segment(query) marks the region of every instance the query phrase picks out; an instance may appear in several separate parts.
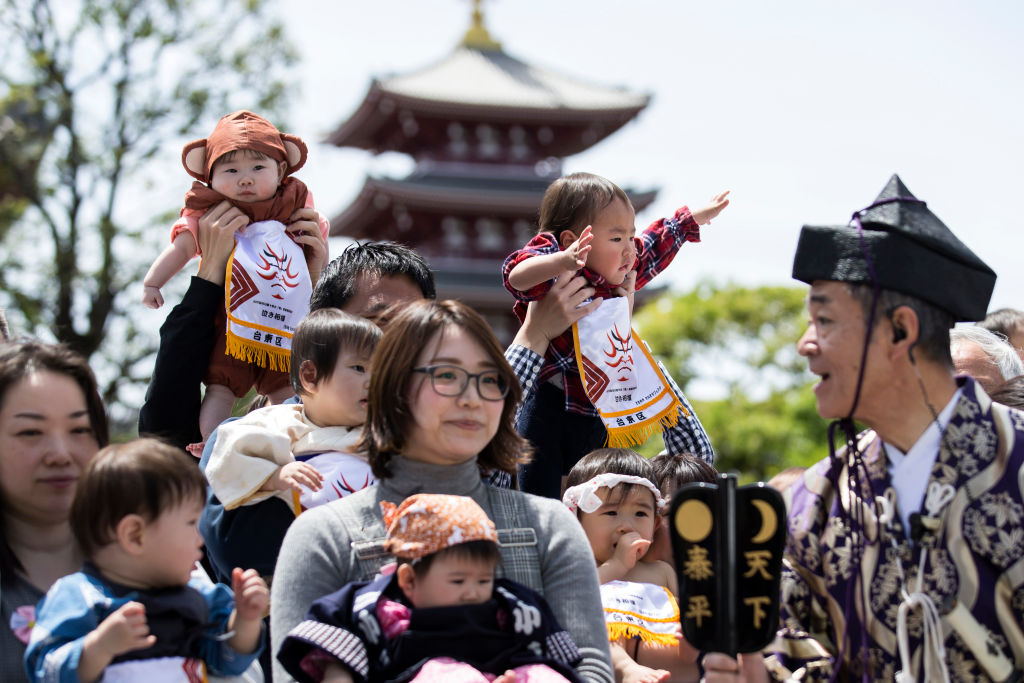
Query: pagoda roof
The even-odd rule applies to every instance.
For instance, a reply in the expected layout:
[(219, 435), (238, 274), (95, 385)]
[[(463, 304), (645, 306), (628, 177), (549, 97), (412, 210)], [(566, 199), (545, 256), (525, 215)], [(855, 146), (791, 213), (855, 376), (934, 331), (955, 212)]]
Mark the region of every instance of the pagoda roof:
[[(624, 88), (595, 85), (523, 62), (499, 49), (484, 49), (462, 45), (440, 61), (417, 72), (373, 80), (364, 99), (355, 112), (328, 137), (329, 143), (376, 151), (406, 151), (415, 145), (414, 137), (406, 143), (388, 133), (402, 126), (399, 117), (440, 117), (492, 123), (574, 125), (582, 127), (597, 123), (616, 124), (604, 127), (602, 138), (609, 135), (637, 115), (650, 101), (650, 95), (629, 92)], [(598, 140), (580, 146), (580, 152)]]
[[(331, 236), (343, 235), (355, 239), (375, 239), (381, 213), (389, 212), (392, 205), (401, 204), (409, 210), (419, 210), (457, 215), (467, 213), (484, 213), (496, 216), (521, 216), (536, 219), (542, 197), (551, 179), (521, 179), (416, 175), (402, 180), (368, 176), (356, 199), (340, 214), (331, 220)], [(636, 211), (641, 211), (653, 202), (658, 191), (637, 191), (625, 189)]]

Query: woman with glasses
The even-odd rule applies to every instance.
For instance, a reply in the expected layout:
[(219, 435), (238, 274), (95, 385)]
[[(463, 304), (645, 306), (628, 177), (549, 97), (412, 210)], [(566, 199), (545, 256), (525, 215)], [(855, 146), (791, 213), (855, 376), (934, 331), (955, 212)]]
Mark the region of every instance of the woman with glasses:
[[(498, 574), (537, 590), (547, 599), (558, 621), (571, 633), (583, 657), (575, 669), (587, 681), (612, 681), (607, 640), (599, 598), (596, 570), (587, 541), (572, 515), (558, 502), (488, 485), (481, 479), (481, 473), (496, 470), (512, 473), (525, 458), (527, 446), (513, 428), (513, 416), (522, 392), (491, 330), (477, 313), (456, 301), (421, 301), (404, 308), (388, 326), (374, 356), (367, 418), (361, 444), (379, 481), (377, 485), (302, 514), (290, 527), (279, 555), (271, 597), (271, 630), (274, 652), (293, 627), (302, 621), (312, 601), (352, 581), (370, 580), (384, 564), (394, 561), (381, 546), (385, 536), (379, 502), (398, 503), (416, 492), (471, 496), (496, 524), (502, 560)], [(274, 681), (293, 681), (279, 664), (274, 670)], [(338, 649), (359, 647), (339, 637)], [(521, 628), (530, 628), (529, 615), (519, 615)]]

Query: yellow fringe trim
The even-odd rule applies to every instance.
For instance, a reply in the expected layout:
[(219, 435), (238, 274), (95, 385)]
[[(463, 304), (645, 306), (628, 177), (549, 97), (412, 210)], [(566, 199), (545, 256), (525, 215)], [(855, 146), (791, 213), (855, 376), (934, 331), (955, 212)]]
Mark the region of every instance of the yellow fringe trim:
[(666, 429), (677, 426), (679, 416), (679, 408), (682, 404), (673, 395), (673, 401), (654, 418), (640, 425), (633, 425), (622, 427), (611, 427), (606, 424), (607, 437), (605, 447), (626, 448), (642, 445), (650, 438)]
[(678, 645), (679, 641), (674, 634), (657, 634), (636, 626), (618, 623), (612, 624), (607, 624), (609, 639), (612, 642), (625, 638), (625, 639), (638, 637), (646, 644), (659, 647), (666, 647)]
[(274, 371), (289, 372), (290, 368), (290, 350), (266, 346), (258, 342), (241, 338), (228, 330), (226, 337), (226, 353), (237, 359)]

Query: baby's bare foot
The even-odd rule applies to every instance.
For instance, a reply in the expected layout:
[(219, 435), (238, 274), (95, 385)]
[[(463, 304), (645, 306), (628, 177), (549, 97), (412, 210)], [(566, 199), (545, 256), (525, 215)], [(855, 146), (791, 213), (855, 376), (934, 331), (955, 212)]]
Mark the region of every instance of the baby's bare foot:
[(669, 671), (661, 669), (654, 669), (634, 663), (623, 671), (623, 683), (663, 683), (669, 679), (670, 675)]

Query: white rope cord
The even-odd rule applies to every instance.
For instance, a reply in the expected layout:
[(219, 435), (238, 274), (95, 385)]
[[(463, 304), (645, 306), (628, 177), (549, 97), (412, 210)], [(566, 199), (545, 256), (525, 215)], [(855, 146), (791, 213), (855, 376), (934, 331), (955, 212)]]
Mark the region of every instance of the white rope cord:
[[(918, 591), (908, 590), (908, 585), (900, 561), (896, 563), (902, 598), (897, 615), (897, 630), (898, 646), (901, 662), (901, 670), (896, 673), (895, 683), (916, 683), (912, 667), (907, 620), (912, 611), (919, 610), (921, 614), (923, 633), (922, 639), (925, 682), (939, 681), (949, 683), (949, 676), (945, 660), (945, 650), (940, 617), (937, 607), (931, 597), (921, 590), (929, 549), (923, 546), (919, 563), (916, 584)], [(929, 517), (936, 520), (943, 508), (956, 494), (953, 486), (933, 481), (929, 484), (924, 505)], [(881, 524), (888, 526), (893, 522), (895, 512), (894, 501), (885, 495), (876, 498), (882, 513), (878, 519)], [(896, 548), (896, 539), (892, 537), (892, 546)]]

